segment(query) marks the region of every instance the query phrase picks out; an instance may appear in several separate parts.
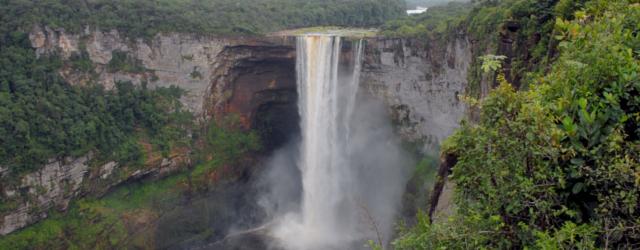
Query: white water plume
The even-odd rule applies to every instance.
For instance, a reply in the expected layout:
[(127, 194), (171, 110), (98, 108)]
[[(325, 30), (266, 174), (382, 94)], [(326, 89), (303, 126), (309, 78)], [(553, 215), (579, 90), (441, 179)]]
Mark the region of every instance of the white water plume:
[[(278, 240), (277, 247), (298, 250), (341, 249), (362, 249), (366, 240), (383, 241), (388, 240), (406, 180), (410, 157), (403, 153), (393, 132), (383, 106), (370, 100), (364, 94), (358, 94), (359, 77), (364, 44), (362, 40), (352, 43), (351, 54), (340, 55), (343, 48), (341, 37), (330, 35), (306, 35), (297, 38), (297, 81), (301, 134), (296, 165), (300, 171), (295, 175), (282, 175), (282, 167), (278, 166), (266, 177), (271, 186), (269, 194), (261, 201), (265, 208), (275, 209), (285, 207), (289, 208), (276, 215), (270, 231)], [(300, 187), (300, 185), (284, 185), (284, 183), (301, 183), (301, 190), (296, 190), (300, 196), (283, 195), (285, 187)], [(300, 206), (294, 209), (284, 203), (291, 200), (300, 201)], [(275, 165), (286, 161), (274, 160)], [(297, 175), (301, 180), (290, 180)], [(283, 158), (276, 155), (274, 159)]]

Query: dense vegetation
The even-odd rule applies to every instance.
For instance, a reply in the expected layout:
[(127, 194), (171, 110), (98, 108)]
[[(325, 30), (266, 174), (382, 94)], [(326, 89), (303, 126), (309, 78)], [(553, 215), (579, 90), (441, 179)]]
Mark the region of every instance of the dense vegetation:
[(405, 5), (403, 0), (226, 0), (206, 0), (202, 1), (192, 0), (183, 1), (179, 0), (132, 1), (124, 0), (93, 0), (89, 1), (77, 0), (40, 0), (36, 1), (0, 0), (0, 33), (6, 33), (18, 29), (30, 29), (34, 24), (47, 25), (54, 28), (63, 28), (75, 32), (83, 31), (86, 25), (92, 28), (115, 29), (132, 37), (150, 37), (159, 32), (186, 32), (200, 34), (259, 34), (289, 28), (324, 25), (355, 26), (374, 26), (404, 14)]
[[(556, 18), (552, 31), (559, 52), (547, 70), (528, 80), (532, 90), (517, 92), (505, 78), (505, 72), (494, 62), (503, 58), (498, 56), (484, 57), (487, 72), (495, 70), (500, 86), (482, 101), (471, 101), (481, 112), (477, 124), (465, 123), (448, 141), (444, 147), (445, 153), (457, 155), (458, 161), (450, 178), (456, 184), (455, 213), (449, 219), (432, 223), (424, 216), (418, 226), (409, 230), (395, 243), (397, 249), (432, 249), (436, 248), (473, 249), (479, 248), (584, 249), (602, 248), (635, 249), (640, 247), (640, 77), (640, 6), (637, 1), (563, 1), (548, 5)], [(581, 11), (566, 13), (577, 6), (581, 6)], [(486, 8), (500, 8), (494, 4), (488, 4)]]
[(114, 159), (124, 163), (140, 161), (143, 155), (132, 134), (146, 133), (167, 150), (171, 141), (182, 136), (184, 127), (171, 125), (190, 122), (189, 115), (181, 111), (178, 99), (182, 92), (176, 88), (168, 88), (151, 91), (142, 86), (136, 88), (130, 83), (118, 83), (115, 91), (105, 91), (100, 84), (81, 87), (68, 85), (58, 74), (57, 70), (63, 62), (55, 56), (36, 58), (35, 52), (30, 46), (27, 34), (19, 32), (11, 32), (2, 37), (0, 49), (0, 162), (14, 174), (37, 169), (50, 158), (83, 155), (95, 149), (100, 157)]
[[(156, 239), (161, 232), (157, 232), (160, 222), (166, 219), (188, 224), (188, 229), (183, 229), (186, 233), (205, 238), (222, 232), (213, 232), (210, 223), (214, 220), (223, 220), (219, 214), (210, 215), (225, 205), (209, 203), (206, 195), (212, 192), (210, 186), (217, 180), (212, 178), (216, 172), (223, 172), (229, 163), (235, 167), (252, 161), (248, 155), (260, 149), (261, 145), (256, 132), (248, 132), (238, 129), (236, 117), (224, 117), (220, 125), (212, 123), (210, 127), (198, 132), (204, 145), (199, 151), (195, 166), (163, 179), (132, 183), (118, 188), (103, 198), (86, 197), (73, 202), (67, 212), (53, 212), (49, 218), (22, 230), (0, 238), (0, 249), (146, 249), (167, 248), (156, 244), (182, 240), (181, 238), (171, 239)], [(183, 217), (173, 218), (184, 213), (197, 220), (193, 223)]]
[[(476, 0), (465, 4), (453, 2), (446, 5), (431, 8), (424, 14), (406, 17), (386, 22), (382, 27), (381, 34), (392, 37), (403, 37), (433, 40), (442, 40), (451, 39), (460, 34), (465, 34), (473, 44), (474, 53), (494, 54), (505, 53), (511, 54), (506, 63), (510, 68), (505, 74), (512, 84), (520, 89), (526, 89), (528, 83), (539, 74), (546, 72), (556, 53), (553, 34), (556, 17), (571, 19), (575, 11), (584, 6), (585, 0), (565, 0), (561, 1), (553, 0)], [(468, 94), (475, 97), (480, 97), (480, 82), (487, 79), (495, 79), (495, 75), (491, 76), (483, 73), (481, 69), (481, 61), (474, 57), (468, 78), (470, 83), (467, 90)], [(500, 51), (499, 44), (502, 39), (513, 40), (513, 46), (512, 51)]]
[(445, 39), (452, 29), (459, 28), (466, 19), (472, 5), (468, 3), (453, 2), (448, 4), (429, 8), (427, 12), (417, 15), (406, 16), (402, 18), (391, 20), (385, 23), (381, 28), (381, 34), (385, 36), (394, 37), (426, 38), (433, 39)]
[[(478, 41), (476, 50), (486, 53), (512, 53), (505, 63), (510, 69), (504, 73), (514, 86), (519, 89), (526, 89), (529, 83), (536, 77), (547, 72), (550, 64), (555, 59), (557, 42), (553, 37), (556, 18), (572, 19), (574, 12), (583, 7), (586, 0), (543, 0), (539, 1), (523, 0), (506, 0), (502, 1), (475, 1), (480, 3), (479, 7), (472, 10), (466, 24), (471, 38)], [(477, 87), (482, 77), (486, 75), (479, 68), (481, 61), (474, 60), (474, 71), (469, 74), (469, 80)], [(505, 51), (499, 51), (498, 45), (502, 39), (514, 40), (511, 52)], [(470, 93), (477, 97), (479, 93), (478, 89), (470, 89)], [(495, 80), (495, 75), (490, 78)]]

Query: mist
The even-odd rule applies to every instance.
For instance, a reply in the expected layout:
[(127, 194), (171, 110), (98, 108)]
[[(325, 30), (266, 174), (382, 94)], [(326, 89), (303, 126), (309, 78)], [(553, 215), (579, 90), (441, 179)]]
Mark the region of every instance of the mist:
[[(359, 90), (360, 47), (354, 45), (354, 56), (339, 57), (341, 39), (321, 37), (297, 46), (301, 49), (308, 49), (309, 55), (299, 51), (298, 60), (311, 60), (305, 65), (299, 65), (298, 70), (310, 70), (310, 75), (300, 76), (299, 84), (321, 85), (325, 82), (337, 81), (322, 91), (299, 89), (301, 96), (300, 107), (302, 135), (275, 152), (267, 162), (265, 170), (258, 180), (258, 203), (268, 217), (264, 226), (273, 240), (268, 243), (272, 249), (318, 250), (323, 249), (366, 249), (366, 242), (370, 240), (386, 246), (391, 238), (405, 186), (414, 162), (411, 155), (403, 150), (399, 138), (395, 133), (385, 106), (378, 100)], [(328, 93), (332, 99), (324, 103), (317, 103), (321, 98), (307, 96), (303, 93), (317, 94)], [(313, 75), (314, 71), (309, 65), (316, 67), (324, 76)], [(309, 117), (309, 113), (314, 114), (326, 112), (315, 117)], [(315, 62), (325, 62), (324, 66)]]

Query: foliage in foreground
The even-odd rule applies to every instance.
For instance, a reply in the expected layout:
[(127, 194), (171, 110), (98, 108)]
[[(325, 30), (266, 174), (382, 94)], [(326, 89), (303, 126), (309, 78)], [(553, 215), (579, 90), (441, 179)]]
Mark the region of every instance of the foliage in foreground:
[(611, 248), (640, 248), (640, 91), (640, 37), (640, 5), (635, 1), (592, 1), (585, 4), (584, 11), (576, 12), (574, 21), (556, 20), (556, 29), (560, 55), (548, 74), (538, 79), (533, 90), (518, 92), (500, 75), (500, 86), (477, 106), (482, 110), (478, 124), (464, 124), (448, 141), (444, 150), (458, 155), (458, 162), (454, 167), (451, 179), (456, 185), (456, 212), (448, 221), (431, 224), (425, 219), (416, 227), (406, 232), (394, 245), (399, 249), (421, 249), (446, 248), (460, 249), (493, 248), (572, 249)]

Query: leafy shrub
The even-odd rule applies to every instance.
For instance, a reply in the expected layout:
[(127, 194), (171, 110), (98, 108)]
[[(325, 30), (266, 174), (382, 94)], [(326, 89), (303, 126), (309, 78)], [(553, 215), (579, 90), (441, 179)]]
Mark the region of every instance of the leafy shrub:
[(95, 67), (93, 63), (90, 59), (87, 52), (84, 50), (80, 50), (83, 52), (79, 53), (73, 53), (69, 59), (71, 63), (72, 68), (78, 71), (85, 73), (92, 73)]
[(239, 122), (239, 116), (231, 114), (225, 117), (220, 121), (211, 123), (206, 132), (204, 140), (205, 140), (205, 151), (213, 153), (213, 157), (225, 162), (231, 163), (236, 162), (240, 159), (241, 156), (249, 152), (261, 150), (261, 144), (258, 134), (254, 131), (243, 131)]
[(556, 230), (551, 234), (545, 231), (541, 231), (535, 232), (536, 237), (535, 248), (540, 249), (596, 249), (597, 232), (597, 228), (587, 224), (577, 225), (569, 221), (564, 224), (560, 229)]
[(131, 56), (127, 52), (119, 51), (112, 51), (112, 58), (107, 65), (108, 71), (112, 73), (119, 71), (130, 73), (142, 73), (147, 69), (143, 66), (141, 61)]
[(500, 217), (494, 216), (487, 218), (483, 218), (481, 214), (476, 214), (463, 216), (456, 214), (444, 221), (432, 224), (429, 221), (428, 215), (420, 213), (418, 216), (418, 222), (415, 227), (408, 229), (401, 229), (401, 233), (402, 237), (393, 242), (394, 249), (403, 250), (442, 249), (491, 249), (489, 244), (492, 238), (497, 236), (493, 229), (501, 225)]

